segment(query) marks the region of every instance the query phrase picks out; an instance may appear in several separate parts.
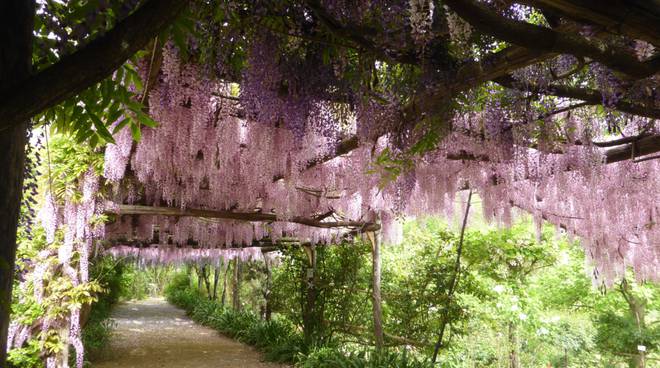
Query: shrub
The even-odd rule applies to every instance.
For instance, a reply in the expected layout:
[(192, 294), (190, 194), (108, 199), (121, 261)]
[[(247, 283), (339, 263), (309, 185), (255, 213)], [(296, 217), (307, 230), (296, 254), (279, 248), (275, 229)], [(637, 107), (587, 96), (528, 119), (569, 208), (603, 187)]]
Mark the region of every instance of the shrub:
[(165, 290), (168, 301), (181, 308), (196, 322), (214, 329), (225, 335), (247, 344), (254, 346), (263, 352), (266, 360), (285, 363), (296, 363), (296, 367), (307, 368), (340, 368), (344, 367), (365, 368), (387, 367), (408, 368), (424, 368), (431, 367), (430, 363), (416, 360), (408, 356), (405, 352), (387, 351), (379, 353), (369, 350), (347, 353), (334, 346), (321, 347), (307, 354), (305, 352), (303, 336), (292, 323), (283, 318), (275, 318), (270, 321), (264, 321), (253, 313), (246, 311), (237, 311), (224, 307), (216, 301), (209, 300), (191, 287), (189, 278), (184, 274), (179, 274), (174, 277), (172, 281)]
[(215, 301), (209, 300), (192, 288), (187, 275), (178, 273), (164, 291), (169, 302), (185, 310), (188, 315), (196, 322), (214, 329), (225, 335), (247, 344), (255, 346), (264, 353), (266, 359), (270, 361), (283, 362), (293, 362), (296, 356), (300, 354), (303, 341), (302, 336), (295, 330), (293, 325), (284, 320), (263, 321), (254, 313), (247, 311), (237, 311), (224, 307)]

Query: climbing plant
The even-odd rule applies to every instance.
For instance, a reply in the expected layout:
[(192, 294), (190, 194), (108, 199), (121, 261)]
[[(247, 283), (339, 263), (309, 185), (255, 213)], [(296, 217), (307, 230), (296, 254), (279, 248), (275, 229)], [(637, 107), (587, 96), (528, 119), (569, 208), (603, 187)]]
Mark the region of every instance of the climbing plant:
[[(2, 34), (12, 35), (0, 47), (4, 56), (0, 112), (0, 203), (2, 287), (0, 340), (3, 344), (14, 272), (16, 233), (27, 121), (49, 126), (93, 147), (106, 143), (102, 179), (91, 163), (81, 177), (59, 186), (61, 191), (44, 196), (46, 243), (56, 241), (56, 223), (66, 224), (57, 259), (74, 284), (88, 282), (88, 260), (95, 238), (104, 237), (114, 245), (130, 241), (138, 245), (170, 245), (165, 258), (189, 259), (179, 247), (195, 248), (194, 257), (216, 260), (227, 255), (224, 249), (293, 237), (310, 244), (342, 242), (364, 232), (373, 237), (374, 295), (378, 296), (378, 230), (388, 243), (401, 241), (400, 221), (405, 216), (453, 213), (456, 195), (462, 188), (479, 193), (486, 220), (509, 225), (514, 207), (531, 213), (540, 230), (543, 220), (581, 238), (596, 281), (612, 288), (633, 268), (636, 281), (658, 280), (658, 205), (658, 67), (658, 5), (608, 1), (604, 7), (585, 2), (541, 1), (372, 1), (350, 4), (340, 1), (116, 1), (24, 2), (12, 0), (3, 5)], [(77, 310), (72, 308), (72, 336), (81, 362)], [(107, 194), (110, 203), (97, 201), (97, 194)]]

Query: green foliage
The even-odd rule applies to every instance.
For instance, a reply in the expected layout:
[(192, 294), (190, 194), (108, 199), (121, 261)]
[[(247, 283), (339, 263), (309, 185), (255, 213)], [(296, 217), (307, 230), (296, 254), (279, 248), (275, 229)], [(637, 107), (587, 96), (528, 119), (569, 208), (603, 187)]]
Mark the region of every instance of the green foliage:
[(225, 307), (215, 301), (211, 301), (190, 287), (190, 281), (187, 275), (179, 274), (173, 278), (165, 291), (168, 301), (186, 311), (194, 321), (213, 328), (230, 337), (235, 338), (240, 341), (255, 346), (264, 352), (268, 360), (280, 362), (292, 362), (299, 353), (302, 345), (302, 336), (294, 329), (292, 324), (283, 319), (264, 321), (254, 314), (248, 311), (239, 312)]
[[(316, 247), (316, 271), (314, 277), (314, 284), (316, 296), (315, 309), (312, 314), (314, 326), (314, 340), (319, 344), (330, 343), (336, 333), (349, 329), (353, 326), (362, 326), (370, 324), (371, 300), (369, 296), (370, 280), (369, 247), (359, 241), (355, 243), (344, 243), (330, 247)], [(305, 279), (309, 265), (307, 256), (300, 246), (293, 246), (283, 250), (283, 263), (273, 271), (272, 302), (272, 309), (281, 314), (301, 328), (303, 328), (303, 311), (301, 307), (305, 302), (309, 292)]]
[[(153, 127), (157, 126), (156, 122), (145, 112), (146, 108), (139, 100), (138, 93), (142, 91), (142, 82), (132, 63), (123, 64), (114, 74), (113, 77), (105, 79), (93, 87), (85, 90), (79, 94), (64, 101), (60, 104), (52, 107), (36, 117), (35, 121), (41, 124), (50, 124), (53, 132), (60, 133), (73, 138), (76, 143), (86, 143), (93, 148), (114, 142), (112, 134), (126, 126), (130, 127), (134, 140), (139, 140), (141, 136), (140, 129), (142, 125)], [(130, 87), (131, 86), (138, 92), (131, 92)]]
[[(628, 358), (632, 366), (633, 361), (638, 353), (638, 346), (644, 346), (647, 354), (657, 353), (660, 343), (660, 326), (658, 322), (658, 310), (660, 310), (660, 302), (658, 296), (660, 291), (656, 286), (649, 284), (639, 285), (623, 280), (605, 295), (601, 296), (595, 303), (596, 310), (592, 318), (596, 327), (595, 343), (597, 348), (605, 354), (609, 353), (614, 355)], [(649, 317), (655, 319), (649, 322)]]
[(63, 135), (51, 135), (41, 156), (45, 158), (42, 162), (39, 172), (41, 173), (39, 185), (42, 193), (49, 192), (58, 200), (69, 198), (76, 200), (80, 198), (79, 187), (79, 181), (83, 174), (89, 170), (93, 170), (97, 173), (103, 173), (104, 158), (102, 153), (94, 150), (87, 146), (78, 144), (67, 137)]
[(141, 300), (150, 297), (155, 297), (163, 294), (165, 286), (169, 284), (171, 279), (175, 274), (175, 269), (167, 266), (141, 266), (135, 263), (124, 263), (124, 267), (121, 280), (121, 298), (125, 300)]
[(394, 351), (384, 351), (380, 352), (369, 350), (365, 350), (350, 352), (346, 353), (336, 348), (322, 348), (312, 352), (296, 365), (296, 367), (303, 368), (376, 368), (384, 367), (401, 368), (429, 368), (434, 366), (430, 362), (423, 360), (419, 360), (404, 351), (401, 353)]
[(295, 362), (297, 367), (374, 367), (424, 368), (432, 365), (415, 359), (404, 352), (389, 351), (378, 353), (369, 349), (352, 352), (344, 352), (339, 347), (328, 345), (314, 350), (306, 354), (303, 348), (304, 343), (302, 335), (297, 327), (282, 316), (270, 321), (264, 321), (251, 312), (240, 312), (224, 307), (215, 301), (210, 301), (190, 286), (190, 280), (186, 274), (179, 274), (172, 279), (165, 292), (169, 301), (187, 312), (195, 322), (211, 327), (226, 335), (242, 342), (256, 347), (263, 352), (267, 360), (278, 362)]
[(40, 358), (41, 353), (44, 348), (37, 339), (32, 339), (23, 348), (9, 350), (8, 355), (8, 363), (17, 368), (19, 367), (24, 368), (38, 368), (43, 366), (43, 362)]
[[(75, 284), (59, 265), (57, 250), (59, 242), (47, 246), (43, 235), (30, 240), (24, 239), (21, 243), (19, 254), (23, 255), (21, 262), (25, 268), (27, 263), (46, 266), (42, 282), (40, 276), (34, 273), (28, 273), (24, 282), (14, 289), (14, 297), (12, 307), (12, 321), (26, 326), (32, 326), (45, 317), (55, 321), (65, 319), (73, 310), (78, 309), (97, 301), (97, 296), (105, 290), (99, 281), (94, 279), (86, 283)], [(60, 351), (65, 347), (57, 327), (52, 327), (43, 331), (34, 334), (24, 347), (11, 350), (9, 361), (14, 367), (31, 367), (33, 363), (38, 361), (42, 364), (41, 357), (44, 352), (53, 353)], [(40, 301), (37, 297), (35, 290), (38, 286), (42, 289)], [(28, 254), (38, 253), (30, 258), (24, 256)], [(74, 253), (73, 259), (77, 259), (79, 255)]]
[[(18, 232), (17, 271), (13, 290), (12, 321), (23, 326), (33, 326), (31, 337), (22, 348), (14, 349), (10, 352), (10, 363), (17, 367), (41, 366), (45, 355), (60, 351), (64, 348), (65, 343), (60, 330), (59, 322), (67, 319), (73, 309), (87, 310), (90, 304), (97, 301), (98, 295), (106, 291), (102, 283), (93, 275), (88, 283), (78, 283), (73, 281), (70, 274), (65, 271), (59, 261), (58, 251), (63, 242), (63, 230), (57, 232), (53, 243), (47, 244), (44, 228), (36, 224), (28, 234), (28, 228), (20, 228)], [(74, 201), (80, 200), (79, 185), (80, 177), (89, 170), (102, 171), (103, 156), (89, 147), (78, 145), (60, 136), (51, 136), (41, 155), (44, 159), (40, 168), (35, 169), (41, 193), (50, 192), (58, 202), (68, 199)], [(75, 270), (78, 266), (80, 254), (73, 252), (70, 266)], [(54, 322), (49, 329), (41, 330), (41, 324), (46, 317)], [(102, 217), (93, 221), (103, 221)], [(38, 201), (43, 198), (31, 198)]]
[(112, 308), (119, 300), (121, 294), (122, 282), (122, 276), (125, 271), (125, 266), (121, 263), (114, 260), (108, 257), (98, 258), (93, 260), (90, 268), (90, 278), (100, 283), (105, 291), (98, 296), (98, 300), (90, 306), (89, 318), (82, 331), (82, 338), (87, 354), (86, 359), (93, 360), (101, 350), (104, 347), (108, 344), (114, 325), (109, 319)]

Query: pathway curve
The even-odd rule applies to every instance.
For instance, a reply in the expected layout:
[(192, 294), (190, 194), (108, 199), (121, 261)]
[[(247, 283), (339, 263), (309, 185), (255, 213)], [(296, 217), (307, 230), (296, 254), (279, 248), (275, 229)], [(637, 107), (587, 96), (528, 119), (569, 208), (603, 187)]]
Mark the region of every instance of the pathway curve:
[(93, 364), (93, 368), (193, 368), (275, 368), (284, 366), (263, 362), (260, 353), (253, 348), (223, 336), (214, 330), (196, 324), (180, 310), (161, 299), (148, 299), (143, 301), (123, 303), (115, 307), (112, 318), (117, 323), (110, 344)]

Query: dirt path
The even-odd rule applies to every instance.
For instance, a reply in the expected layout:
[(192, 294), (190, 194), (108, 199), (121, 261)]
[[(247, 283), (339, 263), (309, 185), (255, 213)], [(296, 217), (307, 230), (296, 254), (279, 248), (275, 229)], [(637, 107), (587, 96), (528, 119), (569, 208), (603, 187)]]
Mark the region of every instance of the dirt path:
[(171, 305), (162, 299), (149, 299), (144, 301), (124, 303), (118, 306), (113, 313), (113, 318), (117, 324), (110, 344), (99, 359), (93, 364), (93, 368), (126, 368), (130, 367), (151, 368), (212, 368), (238, 367), (245, 368), (275, 368), (284, 366), (262, 362), (261, 356), (255, 349), (220, 335), (216, 331), (196, 324), (186, 316), (184, 312)]

